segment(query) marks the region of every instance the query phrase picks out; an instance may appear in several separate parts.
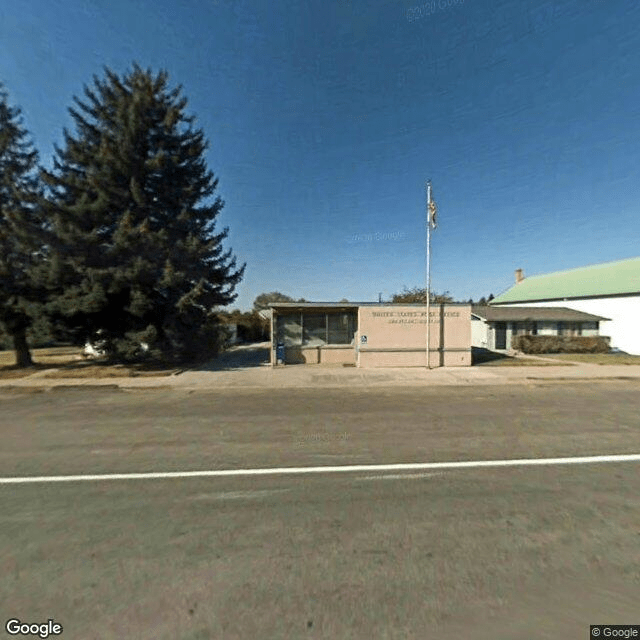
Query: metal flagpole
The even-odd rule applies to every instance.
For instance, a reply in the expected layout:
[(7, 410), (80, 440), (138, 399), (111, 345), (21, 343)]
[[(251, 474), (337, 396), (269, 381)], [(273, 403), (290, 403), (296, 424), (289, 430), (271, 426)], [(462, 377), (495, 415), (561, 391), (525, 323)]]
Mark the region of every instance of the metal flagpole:
[(426, 367), (430, 370), (430, 283), (430, 253), (431, 231), (431, 214), (430, 210), (431, 196), (431, 182), (429, 179), (426, 186), (426, 194), (427, 198), (426, 207), (427, 245), (426, 250)]

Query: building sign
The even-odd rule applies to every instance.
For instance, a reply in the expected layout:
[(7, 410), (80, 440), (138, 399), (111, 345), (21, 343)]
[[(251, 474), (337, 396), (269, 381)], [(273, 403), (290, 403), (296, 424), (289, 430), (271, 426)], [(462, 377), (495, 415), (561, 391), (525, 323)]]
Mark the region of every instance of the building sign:
[(427, 325), (427, 311), (425, 307), (414, 305), (397, 305), (363, 306), (359, 308), (358, 328), (362, 339), (366, 335), (367, 342), (361, 341), (359, 352), (359, 366), (426, 366), (426, 340), (429, 333), (430, 362), (432, 366), (464, 366), (470, 364), (471, 342), (471, 306), (467, 304), (432, 304), (429, 311), (429, 321)]
[[(372, 318), (385, 319), (388, 324), (426, 324), (427, 311), (385, 311), (383, 312), (371, 312)], [(440, 311), (430, 311), (429, 316), (429, 323), (440, 323), (441, 317), (450, 318), (455, 318), (460, 317), (460, 311), (447, 311), (441, 314)]]

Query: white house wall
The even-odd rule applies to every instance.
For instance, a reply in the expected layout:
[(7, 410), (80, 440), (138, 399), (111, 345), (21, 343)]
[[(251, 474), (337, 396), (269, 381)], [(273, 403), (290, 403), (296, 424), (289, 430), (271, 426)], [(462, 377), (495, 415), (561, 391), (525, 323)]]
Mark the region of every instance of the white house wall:
[(472, 318), (471, 325), (472, 346), (487, 349), (493, 348), (489, 344), (489, 328), (487, 323), (482, 320), (477, 320)]
[(571, 300), (571, 299), (532, 303), (533, 302), (513, 303), (495, 306), (506, 307), (514, 307), (529, 306), (540, 307), (564, 307), (608, 318), (612, 321), (601, 321), (599, 335), (611, 337), (611, 347), (616, 348), (634, 355), (640, 355), (640, 295), (632, 296), (584, 299)]
[(539, 335), (557, 335), (557, 322), (545, 321), (539, 321), (536, 323), (537, 333)]

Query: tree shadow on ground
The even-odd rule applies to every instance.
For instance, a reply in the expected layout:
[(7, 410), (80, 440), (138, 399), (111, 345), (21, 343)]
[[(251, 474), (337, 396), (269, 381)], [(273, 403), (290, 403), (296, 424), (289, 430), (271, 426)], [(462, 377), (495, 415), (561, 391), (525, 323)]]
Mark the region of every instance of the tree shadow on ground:
[(270, 342), (238, 345), (232, 347), (218, 355), (215, 359), (189, 367), (190, 370), (203, 371), (235, 371), (250, 368), (256, 368), (268, 366), (270, 363)]
[(480, 364), (497, 361), (513, 359), (512, 357), (504, 353), (497, 352), (482, 348), (472, 347), (472, 365)]

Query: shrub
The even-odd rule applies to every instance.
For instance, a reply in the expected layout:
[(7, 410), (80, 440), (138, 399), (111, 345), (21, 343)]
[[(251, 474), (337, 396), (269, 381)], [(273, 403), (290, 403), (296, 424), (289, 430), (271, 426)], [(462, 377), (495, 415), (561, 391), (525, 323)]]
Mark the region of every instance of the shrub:
[(609, 338), (604, 336), (554, 336), (532, 335), (521, 335), (512, 337), (512, 348), (527, 354), (558, 353), (607, 353), (610, 351)]

